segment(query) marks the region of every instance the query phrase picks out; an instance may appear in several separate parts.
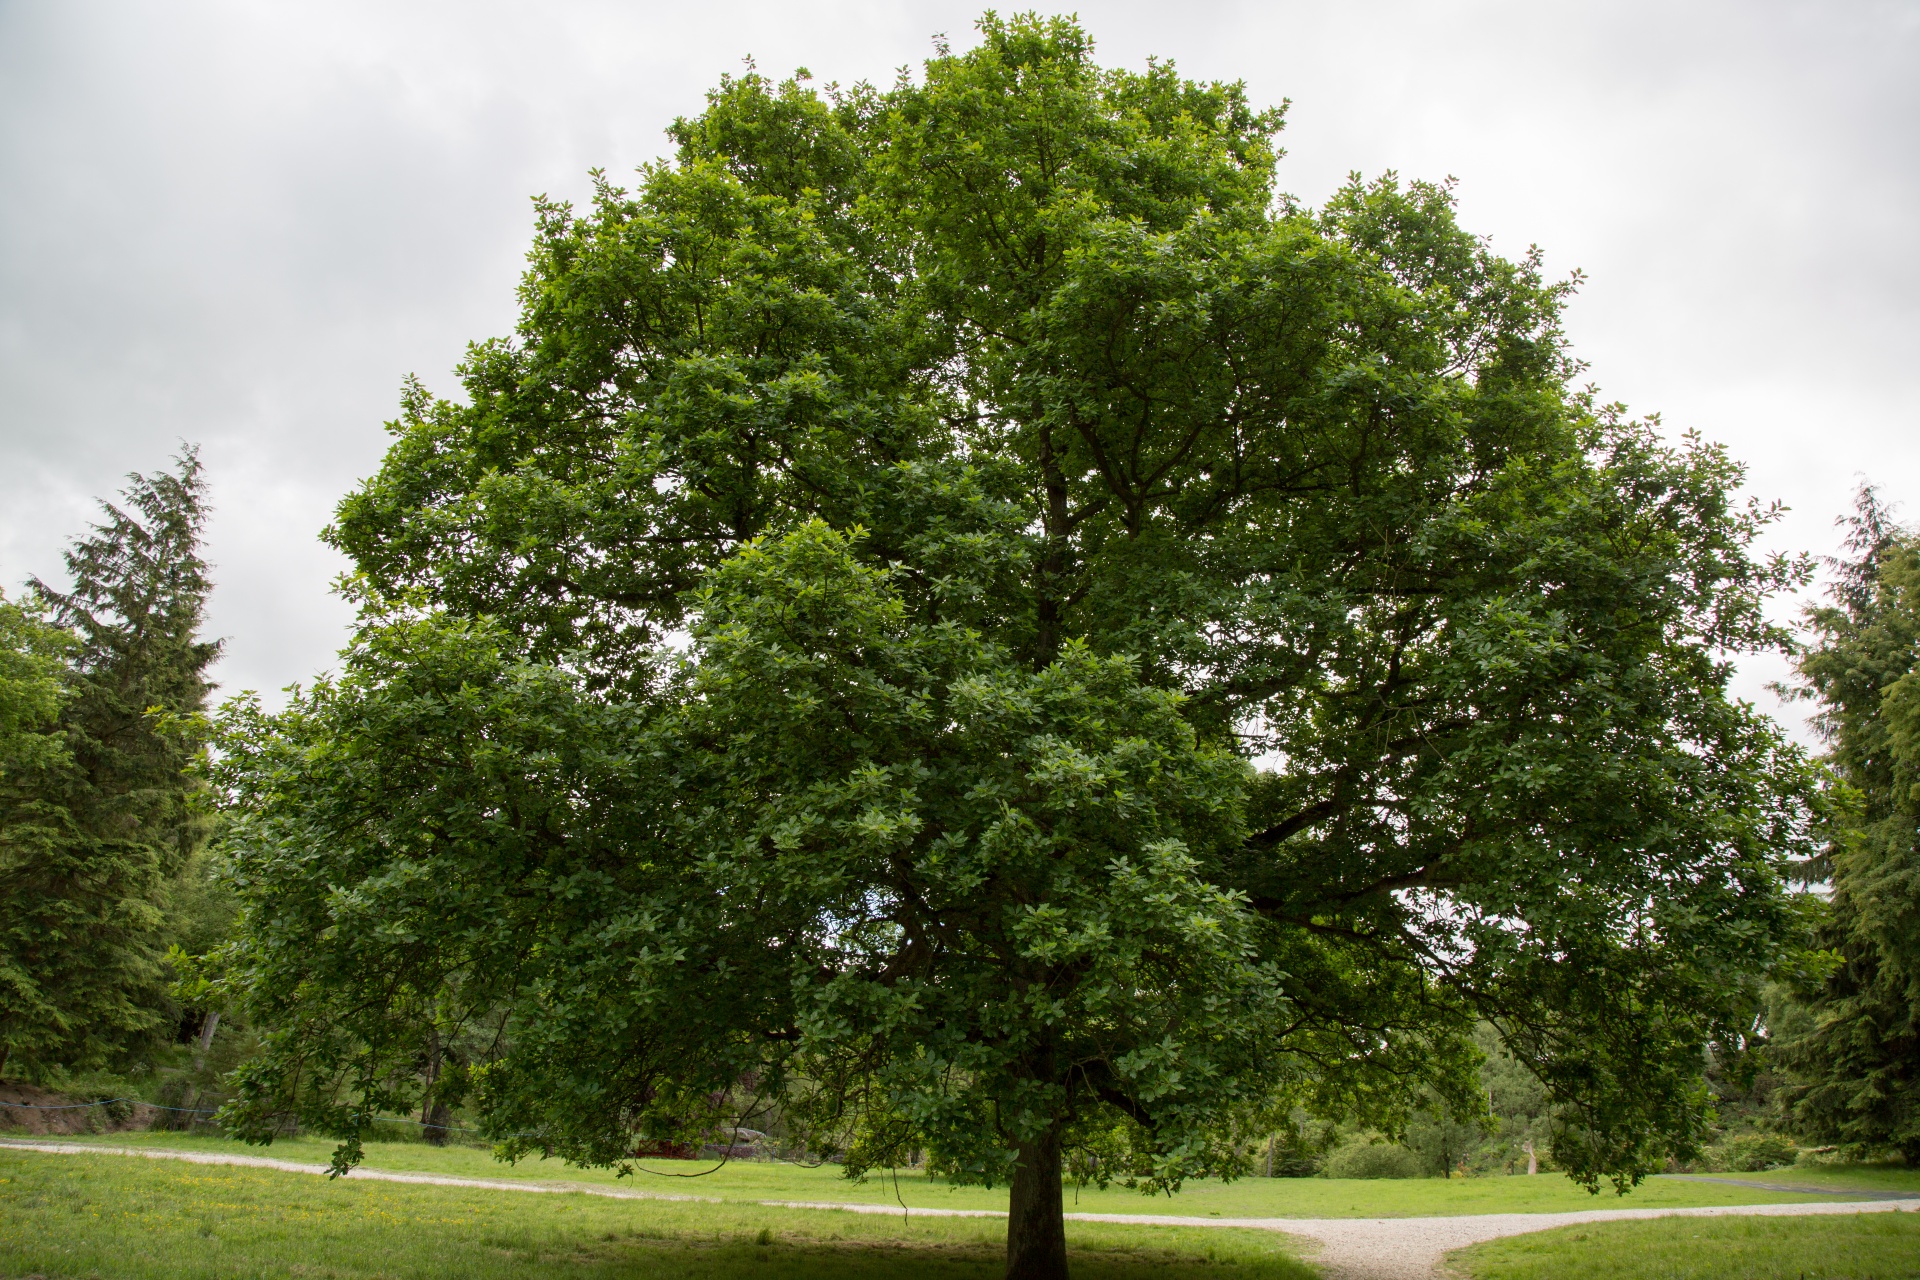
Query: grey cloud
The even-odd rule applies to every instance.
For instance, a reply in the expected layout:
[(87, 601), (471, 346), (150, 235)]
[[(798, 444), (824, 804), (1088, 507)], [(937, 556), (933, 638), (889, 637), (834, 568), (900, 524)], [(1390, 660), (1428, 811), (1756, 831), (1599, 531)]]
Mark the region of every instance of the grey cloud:
[[(619, 175), (665, 151), (664, 126), (749, 53), (771, 74), (805, 64), (820, 79), (883, 81), (926, 55), (934, 31), (966, 42), (976, 7), (951, 3), (483, 4), (88, 4), (0, 2), (0, 583), (56, 569), (59, 549), (126, 470), (159, 467), (181, 438), (204, 441), (218, 506), (210, 551), (220, 570), (213, 622), (231, 641), (221, 677), (229, 687), (276, 688), (328, 665), (348, 617), (326, 586), (342, 565), (313, 538), (340, 494), (377, 464), (402, 377), (414, 371), (443, 393), (466, 342), (508, 330), (534, 193), (578, 199), (594, 165)], [(1075, 5), (1113, 63), (1170, 55), (1191, 75), (1246, 80), (1256, 100), (1294, 99), (1283, 185), (1318, 202), (1352, 170), (1457, 177), (1466, 221), (1513, 254), (1538, 241), (1555, 273), (1582, 266), (1591, 278), (1569, 315), (1576, 344), (1605, 394), (1726, 443), (1752, 466), (1752, 491), (1793, 504), (1772, 545), (1826, 551), (1857, 474), (1920, 506), (1919, 248), (1911, 231), (1920, 170), (1920, 4), (1243, 3)], [(1755, 698), (1776, 667), (1752, 663), (1740, 687)]]

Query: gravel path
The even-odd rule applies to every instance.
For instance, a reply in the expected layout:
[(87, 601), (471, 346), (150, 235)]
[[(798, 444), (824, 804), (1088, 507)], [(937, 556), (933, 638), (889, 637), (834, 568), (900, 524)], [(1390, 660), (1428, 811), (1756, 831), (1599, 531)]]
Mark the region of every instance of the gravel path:
[(1183, 1226), (1208, 1225), (1276, 1230), (1310, 1237), (1322, 1246), (1311, 1258), (1329, 1280), (1431, 1280), (1441, 1274), (1440, 1265), (1446, 1252), (1488, 1240), (1576, 1224), (1671, 1216), (1796, 1215), (1920, 1210), (1920, 1198), (1899, 1201), (1831, 1202), (1666, 1209), (1607, 1209), (1561, 1213), (1508, 1214), (1388, 1219), (1203, 1219), (1117, 1215), (1067, 1215), (1080, 1220), (1146, 1222)]
[[(1487, 1240), (1576, 1224), (1670, 1216), (1795, 1215), (1920, 1210), (1920, 1198), (1855, 1201), (1663, 1209), (1599, 1209), (1579, 1212), (1368, 1219), (1233, 1218), (1143, 1214), (1067, 1213), (1067, 1220), (1118, 1224), (1255, 1229), (1295, 1234), (1315, 1241), (1321, 1247), (1312, 1259), (1330, 1280), (1433, 1280), (1446, 1252)], [(361, 1168), (349, 1175), (356, 1179), (539, 1193), (578, 1193), (619, 1199), (721, 1202), (723, 1198), (615, 1188), (577, 1183), (531, 1183)], [(329, 1166), (225, 1153), (174, 1151), (71, 1143), (0, 1141), (0, 1148), (56, 1154), (115, 1154), (323, 1175)], [(915, 1207), (909, 1210), (885, 1204), (763, 1200), (750, 1202), (764, 1206), (912, 1216), (1005, 1217), (1001, 1211)]]

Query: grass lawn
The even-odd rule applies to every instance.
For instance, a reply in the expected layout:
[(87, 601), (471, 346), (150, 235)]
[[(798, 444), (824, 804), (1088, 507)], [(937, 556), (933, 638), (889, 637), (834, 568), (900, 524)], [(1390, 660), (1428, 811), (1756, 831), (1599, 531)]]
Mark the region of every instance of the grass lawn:
[(1454, 1271), (1477, 1280), (1891, 1280), (1920, 1276), (1920, 1213), (1884, 1212), (1798, 1218), (1681, 1218), (1590, 1224), (1492, 1241), (1450, 1254), (1447, 1261)]
[[(1556, 1173), (1535, 1176), (1413, 1180), (1247, 1179), (1232, 1183), (1196, 1181), (1176, 1196), (1151, 1198), (1119, 1188), (1067, 1190), (1067, 1210), (1239, 1217), (1389, 1217), (1514, 1212), (1551, 1212), (1612, 1207), (1666, 1207), (1793, 1202), (1823, 1197), (1657, 1177), (1622, 1199), (1607, 1189), (1594, 1197)], [(861, 1185), (847, 1181), (836, 1167), (807, 1168), (782, 1164), (738, 1162), (694, 1178), (685, 1174), (714, 1167), (704, 1162), (642, 1161), (648, 1171), (620, 1180), (609, 1171), (575, 1169), (556, 1161), (531, 1160), (512, 1167), (494, 1160), (488, 1150), (471, 1147), (434, 1148), (418, 1143), (368, 1143), (366, 1165), (370, 1168), (432, 1172), (464, 1177), (624, 1186), (647, 1191), (708, 1196), (732, 1201), (765, 1199), (881, 1203), (895, 1203), (895, 1180), (877, 1175)], [(75, 1140), (111, 1145), (224, 1151), (325, 1164), (334, 1144), (321, 1139), (284, 1140), (262, 1149), (222, 1139), (160, 1132), (115, 1134)], [(1730, 1178), (1920, 1192), (1920, 1170), (1892, 1169), (1845, 1172), (1794, 1169)], [(898, 1197), (910, 1206), (1005, 1209), (1006, 1191), (954, 1186), (903, 1172), (898, 1181)]]
[[(994, 1280), (1004, 1271), (1003, 1223), (993, 1219), (891, 1217), (714, 1204), (518, 1194), (314, 1177), (275, 1171), (99, 1156), (50, 1156), (0, 1150), (0, 1275), (66, 1280), (572, 1280), (700, 1280), (749, 1275), (758, 1280), (867, 1280), (910, 1275), (916, 1280)], [(1075, 1276), (1084, 1280), (1312, 1280), (1287, 1238), (1272, 1232), (1068, 1224)]]

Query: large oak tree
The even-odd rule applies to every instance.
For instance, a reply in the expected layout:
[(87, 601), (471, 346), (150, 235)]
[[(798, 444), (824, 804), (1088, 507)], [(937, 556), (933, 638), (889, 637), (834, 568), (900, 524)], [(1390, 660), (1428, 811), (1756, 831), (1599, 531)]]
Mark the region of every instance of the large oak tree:
[(342, 670), (274, 715), (243, 705), (230, 717), (222, 777), (238, 816), (231, 851), (249, 926), (226, 971), (271, 1037), (232, 1116), (262, 1137), (289, 1107), (354, 1142), (372, 1111), (417, 1099), (423, 1026), (477, 1045), (470, 1068), (443, 1078), (510, 1147), (618, 1163), (646, 1139), (692, 1141), (764, 1106), (860, 1171), (923, 1149), (955, 1177), (1011, 1182), (1010, 1276), (1062, 1275), (1061, 1167), (1155, 1187), (1237, 1169), (1262, 1109), (1301, 1098), (1390, 1121), (1422, 1087), (1470, 1103), (1473, 1027), (1488, 1018), (1561, 1104), (1554, 1157), (1579, 1178), (1633, 1181), (1701, 1131), (1701, 1047), (1738, 1017), (1743, 978), (1769, 962), (1782, 927), (1781, 857), (1809, 847), (1806, 769), (1766, 720), (1728, 696), (1729, 654), (1778, 642), (1759, 606), (1794, 570), (1748, 551), (1767, 513), (1735, 500), (1740, 470), (1714, 447), (1666, 441), (1579, 393), (1558, 321), (1567, 290), (1458, 227), (1446, 187), (1357, 181), (1315, 211), (1276, 193), (1280, 113), (1253, 110), (1239, 86), (1103, 68), (1069, 21), (987, 18), (978, 44), (884, 90), (726, 79), (631, 191), (602, 180), (590, 210), (542, 202), (517, 333), (472, 348), (457, 401), (411, 386), (383, 469), (344, 501), (329, 537), (355, 560), (364, 624)]

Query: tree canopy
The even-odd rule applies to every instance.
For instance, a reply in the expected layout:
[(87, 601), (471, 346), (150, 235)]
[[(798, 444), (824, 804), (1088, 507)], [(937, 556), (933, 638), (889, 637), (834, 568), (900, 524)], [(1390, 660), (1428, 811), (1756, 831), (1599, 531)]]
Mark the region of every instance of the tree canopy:
[(1153, 1188), (1241, 1167), (1245, 1126), (1284, 1099), (1396, 1121), (1427, 1086), (1471, 1110), (1474, 1027), (1487, 1018), (1561, 1104), (1554, 1158), (1581, 1179), (1633, 1181), (1700, 1134), (1702, 1045), (1740, 1020), (1731, 989), (1771, 962), (1784, 922), (1781, 858), (1809, 850), (1814, 796), (1802, 758), (1727, 689), (1729, 654), (1780, 643), (1760, 605), (1799, 570), (1749, 551), (1770, 512), (1738, 500), (1739, 466), (1691, 436), (1676, 445), (1580, 392), (1558, 319), (1568, 291), (1458, 226), (1449, 187), (1357, 179), (1316, 211), (1277, 193), (1279, 112), (1254, 110), (1240, 86), (1101, 67), (1071, 21), (987, 17), (972, 50), (945, 49), (889, 89), (726, 78), (631, 190), (601, 178), (589, 210), (541, 201), (516, 333), (471, 348), (456, 401), (410, 383), (383, 468), (343, 502), (328, 537), (354, 560), (364, 622), (341, 670), (274, 715), (244, 704), (229, 719), (220, 778), (237, 814), (230, 850), (249, 923), (225, 970), (272, 1035), (233, 1115), (263, 1137), (288, 1107), (354, 1142), (373, 1111), (417, 1097), (421, 1036), (485, 1033), (459, 1088), (508, 1144), (617, 1163), (636, 1142), (707, 1134), (765, 1105), (861, 1170), (923, 1148), (957, 1177), (1011, 1181), (1010, 1275), (1061, 1275), (1060, 1161)]

